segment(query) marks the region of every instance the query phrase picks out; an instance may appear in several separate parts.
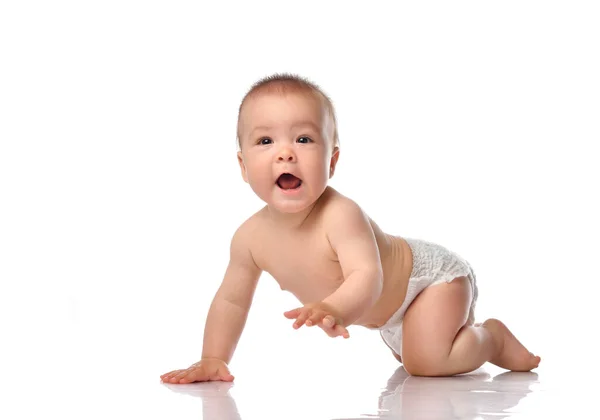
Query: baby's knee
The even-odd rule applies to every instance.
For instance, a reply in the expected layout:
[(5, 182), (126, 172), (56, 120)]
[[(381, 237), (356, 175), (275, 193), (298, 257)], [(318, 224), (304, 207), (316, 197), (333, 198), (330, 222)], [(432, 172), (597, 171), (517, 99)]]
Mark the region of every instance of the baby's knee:
[(403, 364), (405, 370), (412, 376), (434, 377), (447, 376), (446, 369), (442, 366), (431, 365), (425, 364), (418, 364), (406, 363), (406, 360)]
[(424, 376), (429, 377), (446, 376), (448, 369), (448, 362), (447, 358), (444, 358), (437, 355), (417, 354), (403, 354), (403, 365), (405, 370), (412, 376)]

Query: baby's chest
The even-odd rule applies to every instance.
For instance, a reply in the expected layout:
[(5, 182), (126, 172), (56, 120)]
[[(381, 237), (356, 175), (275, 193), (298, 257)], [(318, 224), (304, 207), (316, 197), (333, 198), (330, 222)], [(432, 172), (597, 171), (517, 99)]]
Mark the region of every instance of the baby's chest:
[(336, 256), (329, 244), (318, 241), (312, 241), (308, 243), (304, 242), (293, 243), (285, 242), (275, 243), (265, 247), (261, 251), (260, 256), (262, 268), (272, 276), (283, 290), (289, 291), (302, 300), (312, 300), (321, 299), (322, 295), (330, 293), (336, 289), (343, 281), (342, 269)]

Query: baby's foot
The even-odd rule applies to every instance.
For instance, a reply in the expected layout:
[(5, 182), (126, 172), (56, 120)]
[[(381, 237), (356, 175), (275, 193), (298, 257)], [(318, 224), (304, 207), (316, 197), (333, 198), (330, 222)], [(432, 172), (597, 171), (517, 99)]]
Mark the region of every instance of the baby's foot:
[(540, 357), (534, 355), (525, 348), (502, 322), (496, 319), (488, 319), (481, 325), (491, 332), (497, 345), (499, 350), (497, 354), (490, 362), (500, 367), (514, 371), (529, 371), (538, 367), (540, 361)]

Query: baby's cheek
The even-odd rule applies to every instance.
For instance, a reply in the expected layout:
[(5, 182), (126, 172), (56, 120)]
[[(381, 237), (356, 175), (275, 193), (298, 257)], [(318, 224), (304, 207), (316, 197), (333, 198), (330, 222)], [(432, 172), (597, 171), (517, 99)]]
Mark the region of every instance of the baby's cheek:
[(272, 187), (271, 182), (265, 175), (258, 173), (249, 173), (249, 183), (253, 190), (258, 193), (266, 191)]
[(308, 171), (309, 175), (307, 176), (310, 180), (313, 185), (324, 184), (328, 182), (329, 178), (329, 171), (328, 167), (315, 166)]

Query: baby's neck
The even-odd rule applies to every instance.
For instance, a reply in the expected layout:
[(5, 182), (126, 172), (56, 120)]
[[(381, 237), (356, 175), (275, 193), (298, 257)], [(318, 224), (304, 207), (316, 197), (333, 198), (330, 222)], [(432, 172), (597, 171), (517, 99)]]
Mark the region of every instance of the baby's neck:
[(328, 199), (334, 191), (330, 186), (327, 186), (324, 192), (319, 196), (317, 200), (305, 209), (299, 212), (293, 213), (284, 213), (280, 212), (275, 209), (268, 206), (265, 208), (267, 217), (276, 228), (291, 231), (296, 230), (304, 226), (306, 222), (311, 216), (315, 216), (319, 209), (323, 207)]
[(304, 225), (306, 221), (310, 216), (317, 205), (318, 199), (317, 201), (302, 211), (295, 213), (282, 213), (272, 208), (267, 206), (266, 211), (269, 219), (277, 229), (290, 230), (298, 229)]

